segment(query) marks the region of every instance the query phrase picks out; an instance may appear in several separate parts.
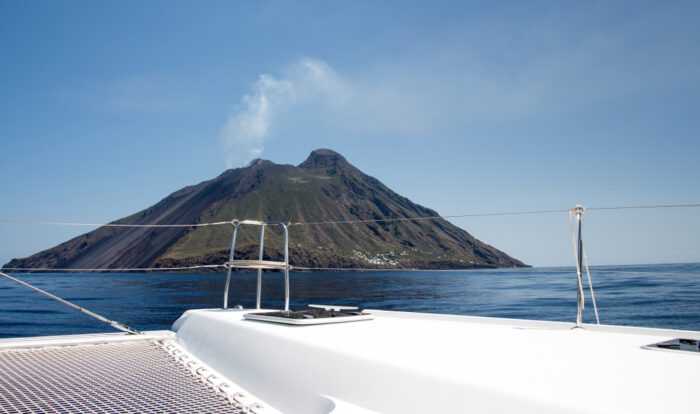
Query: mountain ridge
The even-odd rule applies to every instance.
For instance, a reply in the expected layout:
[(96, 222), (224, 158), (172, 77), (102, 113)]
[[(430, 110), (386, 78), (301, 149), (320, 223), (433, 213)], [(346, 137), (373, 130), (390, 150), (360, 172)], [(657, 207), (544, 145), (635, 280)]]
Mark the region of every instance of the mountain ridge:
[[(361, 172), (340, 154), (329, 149), (317, 149), (297, 166), (256, 158), (245, 167), (226, 170), (215, 178), (182, 188), (142, 211), (113, 222), (119, 224), (172, 224), (229, 221), (233, 218), (290, 221), (308, 223), (346, 221), (356, 221), (348, 223), (294, 225), (290, 229), (290, 260), (294, 265), (307, 267), (451, 269), (467, 268), (521, 267), (526, 265), (493, 247), (481, 242), (465, 231), (443, 219), (428, 219), (439, 214), (394, 192), (377, 179)], [(96, 268), (172, 267), (199, 264), (220, 264), (225, 261), (230, 247), (231, 226), (205, 226), (201, 227), (102, 227), (26, 258), (14, 259), (3, 267)], [(237, 257), (254, 257), (257, 253), (257, 231), (241, 228)], [(266, 239), (266, 258), (281, 258), (282, 239), (272, 228)], [(358, 221), (389, 219), (423, 218), (418, 220), (362, 222)]]

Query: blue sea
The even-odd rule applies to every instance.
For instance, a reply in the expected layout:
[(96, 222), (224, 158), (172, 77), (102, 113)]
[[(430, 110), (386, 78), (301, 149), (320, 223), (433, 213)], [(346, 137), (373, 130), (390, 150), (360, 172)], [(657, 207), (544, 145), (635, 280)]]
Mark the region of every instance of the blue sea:
[[(378, 309), (573, 322), (576, 312), (576, 276), (573, 268), (531, 268), (516, 269), (448, 271), (291, 273), (292, 308), (304, 307), (308, 304), (350, 305)], [(187, 309), (221, 307), (225, 274), (49, 274), (19, 274), (15, 276), (63, 298), (111, 319), (119, 321), (140, 330), (167, 329)], [(591, 271), (601, 322), (605, 324), (700, 330), (700, 264), (647, 265), (592, 267)], [(9, 337), (109, 332), (113, 329), (24, 287), (0, 278), (0, 337)], [(233, 276), (230, 304), (253, 308), (255, 300), (255, 274), (242, 274)], [(272, 308), (281, 308), (283, 296), (281, 273), (267, 273), (264, 280), (262, 305)], [(593, 309), (588, 301), (584, 315), (587, 322), (593, 322)]]

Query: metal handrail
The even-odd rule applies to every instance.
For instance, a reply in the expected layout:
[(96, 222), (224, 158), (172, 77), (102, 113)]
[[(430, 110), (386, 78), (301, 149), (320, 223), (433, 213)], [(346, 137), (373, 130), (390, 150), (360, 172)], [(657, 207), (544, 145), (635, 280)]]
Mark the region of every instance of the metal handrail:
[[(228, 302), (230, 281), (233, 268), (253, 268), (258, 270), (257, 280), (256, 309), (261, 309), (262, 281), (262, 275), (263, 269), (280, 269), (284, 271), (285, 296), (284, 310), (288, 312), (290, 299), (289, 272), (290, 268), (289, 263), (289, 249), (288, 224), (280, 221), (234, 220), (230, 223), (233, 225), (233, 230), (229, 255), (229, 259), (226, 264), (227, 274), (224, 292), (223, 306), (224, 310), (228, 308)], [(234, 260), (238, 229), (240, 225), (253, 225), (261, 227), (260, 236), (259, 260)], [(263, 260), (265, 229), (267, 225), (274, 225), (279, 226), (283, 229), (284, 237), (284, 262)]]

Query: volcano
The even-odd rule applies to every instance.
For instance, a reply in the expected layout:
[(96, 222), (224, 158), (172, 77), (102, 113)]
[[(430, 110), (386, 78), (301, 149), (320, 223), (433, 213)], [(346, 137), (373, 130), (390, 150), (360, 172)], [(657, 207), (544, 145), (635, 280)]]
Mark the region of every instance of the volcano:
[[(290, 226), (290, 262), (296, 266), (334, 268), (392, 268), (447, 269), (513, 267), (527, 266), (520, 261), (476, 239), (466, 231), (437, 216), (437, 212), (412, 202), (350, 164), (342, 155), (326, 148), (312, 151), (306, 160), (297, 166), (279, 164), (259, 159), (242, 168), (230, 169), (213, 179), (176, 191), (151, 207), (112, 223), (123, 224), (172, 224), (218, 222), (239, 219), (275, 220), (308, 223)], [(221, 264), (227, 260), (232, 225), (200, 227), (102, 227), (27, 258), (12, 259), (5, 267), (40, 268), (129, 268), (186, 266), (200, 264)], [(245, 225), (240, 232), (236, 258), (254, 258), (257, 253), (257, 229)], [(273, 225), (266, 236), (265, 253), (268, 259), (280, 259), (283, 243), (281, 236)], [(381, 219), (424, 218), (419, 220), (381, 221)], [(360, 220), (379, 220), (366, 223)]]

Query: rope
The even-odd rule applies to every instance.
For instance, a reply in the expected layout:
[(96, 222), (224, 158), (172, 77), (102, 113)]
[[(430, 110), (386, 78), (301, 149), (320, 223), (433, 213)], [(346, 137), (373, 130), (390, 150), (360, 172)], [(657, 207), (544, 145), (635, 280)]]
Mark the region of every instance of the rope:
[(96, 319), (113, 327), (118, 330), (131, 334), (138, 334), (142, 333), (119, 322), (111, 320), (97, 314), (52, 294), (2, 272), (0, 272), (0, 276), (33, 290), (41, 294), (57, 301), (78, 311)]
[(188, 228), (193, 227), (217, 226), (220, 225), (231, 224), (230, 221), (215, 222), (184, 224), (137, 224), (115, 223), (85, 223), (69, 222), (51, 221), (29, 220), (20, 220), (5, 219), (0, 220), (0, 224), (30, 224), (45, 225), (68, 226), (97, 227), (113, 227), (156, 228), (184, 227)]
[(585, 248), (583, 248), (583, 255), (585, 266), (589, 287), (591, 298), (593, 305), (596, 322), (599, 326), (600, 322), (599, 315), (598, 311), (597, 304), (592, 283), (588, 261), (586, 253)]
[(329, 221), (307, 222), (293, 222), (289, 225), (314, 225), (337, 224), (367, 223), (378, 222), (416, 221), (457, 218), (478, 217), (500, 216), (519, 215), (547, 214), (568, 212), (568, 209), (562, 209), (558, 210), (548, 210), (526, 211), (506, 212), (484, 213), (478, 213), (451, 215), (440, 215), (420, 217), (407, 217), (397, 218), (375, 219), (361, 219), (345, 220)]
[[(369, 223), (386, 222), (419, 221), (442, 219), (486, 217), (505, 216), (568, 213), (570, 209), (553, 209), (551, 210), (541, 210), (483, 213), (470, 213), (450, 215), (438, 215), (419, 217), (408, 217), (373, 219), (364, 219), (290, 222), (289, 225), (315, 225)], [(228, 221), (182, 224), (137, 224), (115, 223), (87, 223), (52, 221), (1, 219), (0, 224), (26, 224), (93, 227), (124, 227), (161, 228), (178, 227), (182, 228), (227, 225), (231, 225), (233, 221)], [(700, 203), (693, 204), (674, 204), (652, 205), (617, 206), (591, 207), (585, 209), (589, 211), (599, 211), (645, 209), (676, 208), (695, 208), (700, 207)]]
[[(209, 268), (213, 269), (222, 268), (226, 268), (226, 264), (204, 265), (180, 267), (138, 268), (93, 268), (89, 269), (83, 268), (2, 268), (2, 270), (16, 272), (20, 273), (25, 272), (68, 272), (79, 273), (102, 272), (108, 273), (129, 272), (151, 272), (166, 271), (195, 270), (201, 268)], [(367, 272), (457, 272), (480, 271), (498, 271), (516, 268), (476, 268), (442, 269), (400, 268), (355, 268), (347, 267), (343, 268), (333, 267), (307, 267), (290, 265), (290, 270), (309, 271)], [(604, 265), (599, 265), (594, 268), (599, 274), (606, 273), (633, 274), (657, 276), (673, 275), (686, 276), (700, 276), (700, 272), (649, 271), (629, 270), (606, 269)], [(552, 267), (548, 269), (569, 269), (565, 267)]]
[(617, 210), (640, 209), (649, 209), (672, 208), (695, 208), (700, 207), (700, 203), (695, 204), (678, 204), (656, 205), (646, 205), (626, 206), (598, 207), (586, 208), (587, 211), (594, 210), (602, 211), (607, 210)]
[[(344, 268), (322, 267), (310, 267), (290, 266), (292, 270), (309, 271), (323, 271), (356, 272), (454, 272), (477, 271), (490, 270), (485, 268), (476, 268), (454, 269), (430, 269), (408, 268)], [(497, 269), (490, 269), (495, 270)]]
[(209, 269), (224, 268), (226, 264), (214, 264), (210, 265), (200, 265), (177, 267), (160, 267), (138, 268), (29, 268), (5, 267), (1, 270), (8, 271), (24, 272), (27, 271), (56, 272), (73, 272), (77, 273), (102, 272), (137, 272), (160, 271), (190, 270), (201, 269)]
[[(365, 219), (307, 222), (295, 222), (289, 224), (291, 225), (313, 225), (336, 224), (368, 223), (377, 222), (415, 221), (440, 219), (461, 218), (486, 217), (500, 216), (523, 215), (549, 214), (558, 213), (569, 213), (571, 209), (554, 209), (550, 210), (537, 210), (525, 211), (503, 212), (481, 213), (473, 213), (450, 215), (440, 215), (421, 217), (388, 218), (384, 219)], [(700, 203), (695, 204), (657, 205), (622, 206), (586, 208), (587, 211), (592, 210), (602, 211), (609, 210), (642, 209), (673, 208), (691, 208), (700, 207)]]

